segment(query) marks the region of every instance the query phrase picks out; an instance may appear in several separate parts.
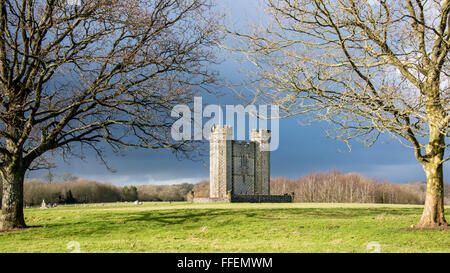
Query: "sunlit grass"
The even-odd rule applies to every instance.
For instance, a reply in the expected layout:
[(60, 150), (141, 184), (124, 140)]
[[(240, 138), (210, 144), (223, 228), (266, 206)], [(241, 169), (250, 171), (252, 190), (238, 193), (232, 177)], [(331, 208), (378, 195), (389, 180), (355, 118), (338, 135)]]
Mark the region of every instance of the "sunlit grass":
[(146, 203), (140, 206), (130, 203), (98, 204), (86, 206), (62, 206), (51, 209), (25, 209), (26, 223), (34, 228), (18, 231), (0, 233), (0, 252), (70, 252), (76, 248), (67, 248), (69, 241), (79, 242), (81, 252), (369, 252), (367, 245), (372, 242), (379, 243), (381, 252), (450, 252), (450, 230), (412, 230), (407, 227), (418, 222), (423, 206), (397, 205), (350, 204), (202, 204), (176, 203)]

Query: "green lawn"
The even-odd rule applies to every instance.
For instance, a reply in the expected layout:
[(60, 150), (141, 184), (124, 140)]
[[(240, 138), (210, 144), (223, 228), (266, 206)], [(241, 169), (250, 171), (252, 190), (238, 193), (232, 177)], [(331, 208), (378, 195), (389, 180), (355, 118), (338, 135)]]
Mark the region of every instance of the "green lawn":
[(407, 228), (418, 221), (422, 211), (422, 206), (395, 205), (353, 204), (211, 204), (167, 203), (146, 203), (140, 206), (129, 203), (80, 206), (62, 206), (51, 209), (25, 209), (26, 224), (36, 227), (20, 231), (0, 232), (0, 252), (71, 252), (79, 243), (81, 252), (370, 252), (379, 244), (381, 252), (450, 252), (450, 230), (414, 230)]

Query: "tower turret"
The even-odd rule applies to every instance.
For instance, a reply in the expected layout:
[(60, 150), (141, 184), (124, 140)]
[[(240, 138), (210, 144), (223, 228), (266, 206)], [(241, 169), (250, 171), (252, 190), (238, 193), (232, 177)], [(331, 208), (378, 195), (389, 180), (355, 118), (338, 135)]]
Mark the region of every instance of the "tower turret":
[(250, 140), (256, 144), (255, 155), (255, 194), (266, 195), (270, 195), (270, 153), (269, 149), (270, 143), (271, 131), (264, 129), (257, 130), (253, 129), (255, 130), (251, 130), (250, 136)]
[(232, 179), (232, 141), (233, 131), (232, 127), (226, 125), (224, 126), (217, 125), (213, 127), (209, 136), (210, 144), (210, 198), (224, 200), (228, 199), (227, 192), (231, 191)]

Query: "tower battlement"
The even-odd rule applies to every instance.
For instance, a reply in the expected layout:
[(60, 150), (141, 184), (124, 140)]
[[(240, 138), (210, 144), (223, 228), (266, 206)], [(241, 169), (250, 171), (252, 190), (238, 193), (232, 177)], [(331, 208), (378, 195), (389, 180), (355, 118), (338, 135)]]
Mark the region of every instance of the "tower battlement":
[(216, 125), (212, 127), (210, 134), (210, 141), (219, 140), (232, 140), (233, 134), (233, 128), (230, 126), (226, 125), (222, 126), (218, 125)]
[(258, 130), (254, 129), (252, 129), (250, 133), (250, 140), (256, 142), (262, 143), (266, 143), (270, 142), (271, 134), (271, 130), (263, 129)]

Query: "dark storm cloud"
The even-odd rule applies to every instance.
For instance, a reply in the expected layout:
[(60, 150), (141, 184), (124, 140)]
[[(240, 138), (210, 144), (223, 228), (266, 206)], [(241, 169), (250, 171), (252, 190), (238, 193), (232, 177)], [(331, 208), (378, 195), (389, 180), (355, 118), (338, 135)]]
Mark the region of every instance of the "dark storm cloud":
[[(326, 138), (318, 123), (311, 126), (300, 126), (297, 118), (280, 119), (280, 144), (279, 149), (271, 153), (271, 176), (277, 176), (298, 177), (316, 171), (327, 171), (333, 169), (349, 172), (357, 172), (369, 177), (393, 182), (424, 181), (425, 177), (421, 167), (414, 158), (412, 150), (385, 136), (382, 140), (373, 147), (367, 149), (357, 142), (352, 143), (352, 151), (348, 152), (346, 146), (341, 142)], [(111, 173), (92, 156), (88, 158), (86, 162), (74, 159), (69, 165), (56, 158), (59, 167), (52, 172), (59, 174), (68, 173), (82, 177), (102, 181), (108, 181), (118, 185), (135, 184), (170, 184), (187, 182), (194, 183), (204, 179), (208, 179), (209, 173), (207, 164), (209, 159), (204, 157), (204, 162), (195, 162), (188, 160), (179, 161), (170, 151), (140, 150), (131, 150), (123, 157), (109, 155), (108, 160), (111, 166), (116, 169), (117, 173)], [(256, 16), (254, 4), (258, 2), (253, 0), (241, 1), (228, 0), (220, 2), (233, 14), (232, 19), (235, 24), (242, 25), (246, 23), (248, 18)], [(243, 74), (239, 71), (240, 66), (233, 62), (232, 56), (226, 54), (226, 61), (216, 67), (220, 72), (222, 77), (234, 83), (243, 81)], [(242, 103), (229, 94), (226, 96), (216, 97), (209, 95), (203, 97), (203, 103), (228, 104), (232, 103), (237, 104)], [(32, 177), (42, 176), (46, 172), (39, 172), (28, 175)], [(446, 166), (444, 176), (448, 177), (450, 169)]]
[[(365, 148), (359, 143), (353, 143), (351, 153), (343, 143), (325, 137), (325, 134), (317, 124), (312, 126), (300, 126), (296, 119), (280, 120), (280, 144), (279, 149), (271, 153), (271, 176), (278, 176), (297, 177), (316, 171), (326, 171), (334, 169), (346, 172), (358, 172), (368, 177), (395, 182), (424, 181), (425, 179), (421, 166), (414, 160), (412, 150), (403, 146), (396, 141), (386, 137), (383, 141), (370, 148)], [(109, 164), (118, 171), (112, 174), (92, 156), (85, 162), (74, 159), (69, 165), (59, 161), (59, 168), (53, 171), (58, 174), (69, 173), (82, 177), (99, 181), (108, 181), (118, 185), (194, 183), (204, 179), (208, 179), (209, 173), (207, 164), (209, 159), (205, 157), (203, 162), (196, 162), (188, 160), (178, 160), (175, 155), (168, 151), (132, 150), (124, 156), (115, 156), (111, 154), (107, 157)], [(448, 166), (445, 170), (445, 176), (450, 172)], [(35, 172), (32, 176), (38, 176)]]

